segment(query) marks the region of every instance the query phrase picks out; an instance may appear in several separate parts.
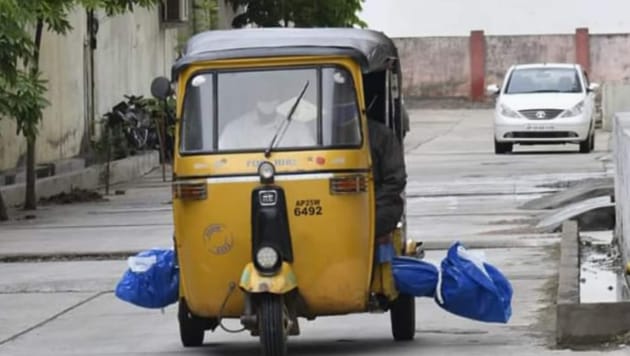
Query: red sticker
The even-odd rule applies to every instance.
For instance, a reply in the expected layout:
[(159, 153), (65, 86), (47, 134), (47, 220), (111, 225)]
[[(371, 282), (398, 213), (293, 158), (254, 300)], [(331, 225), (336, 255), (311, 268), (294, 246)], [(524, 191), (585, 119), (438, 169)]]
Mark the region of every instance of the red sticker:
[(321, 165), (325, 164), (326, 161), (324, 157), (317, 157), (316, 159), (316, 163), (319, 165)]

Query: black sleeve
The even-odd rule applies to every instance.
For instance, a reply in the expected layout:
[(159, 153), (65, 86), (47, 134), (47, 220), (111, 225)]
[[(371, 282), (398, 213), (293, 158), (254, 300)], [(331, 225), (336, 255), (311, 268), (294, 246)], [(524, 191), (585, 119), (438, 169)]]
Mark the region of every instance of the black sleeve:
[(402, 216), (404, 208), (404, 201), (401, 194), (405, 191), (407, 177), (404, 159), (404, 151), (399, 141), (390, 130), (383, 130), (382, 144), (378, 148), (379, 154), (381, 181), (380, 186), (376, 190), (376, 235), (377, 237), (390, 232), (395, 229)]

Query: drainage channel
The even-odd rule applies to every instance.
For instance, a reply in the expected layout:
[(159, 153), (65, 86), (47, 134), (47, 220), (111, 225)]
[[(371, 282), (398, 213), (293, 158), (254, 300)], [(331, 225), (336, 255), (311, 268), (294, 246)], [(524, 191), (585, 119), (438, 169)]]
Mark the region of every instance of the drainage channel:
[(606, 231), (586, 231), (580, 232), (580, 246), (579, 250), (580, 272), (580, 303), (606, 303), (625, 302), (630, 301), (630, 291), (627, 284), (625, 271), (622, 260), (621, 255), (613, 241), (613, 231), (608, 230)]

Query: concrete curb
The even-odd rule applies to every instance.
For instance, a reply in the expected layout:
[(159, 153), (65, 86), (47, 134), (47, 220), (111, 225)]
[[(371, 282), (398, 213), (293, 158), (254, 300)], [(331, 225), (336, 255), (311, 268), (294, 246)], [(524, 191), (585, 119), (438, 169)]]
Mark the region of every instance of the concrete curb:
[(610, 196), (601, 196), (574, 203), (554, 211), (542, 217), (534, 227), (537, 231), (546, 232), (554, 232), (562, 228), (563, 223), (568, 220), (576, 220), (580, 229), (596, 230), (603, 229), (613, 229), (615, 224), (615, 203), (612, 202)]
[(557, 312), (556, 339), (558, 344), (562, 346), (575, 345), (585, 345), (609, 341), (615, 337), (622, 335), (630, 331), (630, 318), (626, 317), (630, 314), (630, 302), (580, 304), (579, 295), (579, 237), (577, 221), (566, 221), (562, 227), (561, 251), (559, 271), (559, 282), (557, 298)]
[[(73, 188), (86, 189), (95, 189), (103, 185), (102, 173), (105, 171), (105, 164), (100, 165), (95, 165), (73, 172), (40, 179), (37, 180), (36, 191), (38, 198), (44, 198), (65, 192), (70, 192)], [(110, 183), (113, 184), (121, 183), (133, 180), (147, 173), (159, 165), (159, 153), (155, 151), (151, 151), (140, 155), (128, 157), (123, 159), (111, 162), (110, 169)], [(25, 184), (19, 184), (0, 187), (6, 205), (12, 207), (23, 203), (25, 192)]]
[(522, 205), (519, 209), (532, 210), (557, 209), (580, 201), (603, 196), (609, 196), (614, 197), (614, 178), (603, 178), (601, 179), (589, 179), (577, 185), (553, 194), (548, 195), (535, 199), (529, 201)]
[(85, 253), (81, 252), (73, 253), (64, 252), (56, 253), (28, 254), (4, 254), (0, 255), (0, 263), (21, 263), (44, 262), (84, 261), (99, 261), (124, 260), (141, 252), (140, 250), (130, 250), (128, 251), (119, 251), (105, 252)]

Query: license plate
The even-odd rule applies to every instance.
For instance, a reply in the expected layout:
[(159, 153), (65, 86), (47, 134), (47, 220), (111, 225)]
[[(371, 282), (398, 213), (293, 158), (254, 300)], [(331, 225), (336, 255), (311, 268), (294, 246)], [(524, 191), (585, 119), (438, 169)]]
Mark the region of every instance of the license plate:
[(531, 131), (552, 131), (555, 129), (553, 125), (535, 124), (530, 124), (526, 126), (526, 130)]

